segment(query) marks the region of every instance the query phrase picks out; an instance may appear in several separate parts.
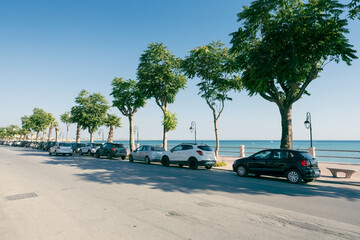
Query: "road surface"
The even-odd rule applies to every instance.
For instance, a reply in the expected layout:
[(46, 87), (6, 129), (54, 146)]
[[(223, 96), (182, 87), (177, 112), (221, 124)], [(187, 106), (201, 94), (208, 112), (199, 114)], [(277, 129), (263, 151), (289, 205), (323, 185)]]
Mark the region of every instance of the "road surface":
[(98, 159), (87, 156), (49, 156), (46, 152), (0, 145), (0, 240), (67, 239), (193, 239), (355, 239), (360, 239), (360, 188), (356, 186), (316, 182), (296, 185), (290, 184), (283, 179), (263, 177), (259, 179), (253, 177), (241, 178), (231, 171), (180, 168), (175, 166), (171, 167), (164, 167), (158, 164), (146, 165), (142, 163), (133, 163), (123, 160)]

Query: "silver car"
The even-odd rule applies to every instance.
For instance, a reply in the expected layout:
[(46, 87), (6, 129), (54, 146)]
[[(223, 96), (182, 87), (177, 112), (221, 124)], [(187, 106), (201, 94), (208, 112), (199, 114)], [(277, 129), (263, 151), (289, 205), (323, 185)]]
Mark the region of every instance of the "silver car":
[(129, 157), (129, 161), (132, 162), (135, 160), (138, 161), (143, 161), (147, 164), (149, 164), (152, 162), (160, 162), (161, 156), (164, 151), (165, 151), (164, 148), (158, 146), (146, 145), (142, 145), (135, 150), (130, 153)]
[(98, 149), (104, 144), (102, 143), (87, 143), (86, 146), (80, 148), (79, 153), (80, 155), (87, 154), (92, 156), (96, 153), (97, 149)]
[(66, 143), (58, 142), (59, 143), (55, 143), (55, 145), (51, 147), (50, 147), (49, 151), (49, 155), (55, 154), (57, 156), (61, 154), (64, 155), (69, 154), (67, 155), (72, 156), (73, 151), (72, 146), (70, 143)]

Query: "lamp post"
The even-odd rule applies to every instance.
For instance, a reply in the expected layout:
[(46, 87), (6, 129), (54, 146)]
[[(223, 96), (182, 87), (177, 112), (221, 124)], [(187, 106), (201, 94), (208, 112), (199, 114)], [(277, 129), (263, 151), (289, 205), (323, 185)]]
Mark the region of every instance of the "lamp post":
[(192, 134), (193, 130), (195, 133), (195, 145), (196, 143), (196, 123), (197, 122), (193, 121), (192, 120), (191, 125), (189, 129)]
[(311, 147), (313, 147), (312, 142), (312, 127), (311, 118), (311, 114), (308, 112), (307, 111), (306, 117), (306, 121), (304, 123), (305, 126), (308, 130), (310, 127), (310, 141)]
[(134, 126), (134, 132), (135, 132), (137, 136), (136, 147), (138, 147), (139, 143), (139, 128), (136, 126)]

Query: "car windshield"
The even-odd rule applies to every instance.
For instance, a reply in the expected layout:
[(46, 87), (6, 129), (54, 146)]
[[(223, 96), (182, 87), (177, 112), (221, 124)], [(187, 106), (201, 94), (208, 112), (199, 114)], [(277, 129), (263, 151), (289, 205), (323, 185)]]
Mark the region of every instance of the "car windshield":
[(165, 151), (164, 148), (157, 146), (152, 146), (151, 149), (151, 151)]
[(101, 143), (97, 143), (93, 144), (95, 147), (98, 147), (102, 145)]
[(113, 144), (113, 147), (118, 148), (122, 148), (124, 146), (121, 144)]
[(59, 146), (67, 147), (71, 147), (71, 144), (69, 143), (59, 143)]
[(207, 145), (203, 146), (198, 146), (198, 148), (204, 151), (213, 151), (211, 147), (209, 146), (205, 146)]

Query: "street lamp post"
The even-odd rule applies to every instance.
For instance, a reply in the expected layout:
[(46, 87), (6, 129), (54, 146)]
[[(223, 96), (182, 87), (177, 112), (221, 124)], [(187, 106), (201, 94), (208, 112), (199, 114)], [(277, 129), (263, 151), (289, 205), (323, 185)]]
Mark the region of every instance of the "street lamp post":
[(190, 132), (193, 132), (194, 130), (195, 134), (195, 145), (196, 143), (196, 122), (194, 121), (191, 122), (191, 127), (189, 128)]
[(312, 127), (311, 118), (311, 114), (308, 112), (307, 111), (306, 118), (306, 122), (305, 120), (304, 124), (307, 129), (310, 129), (310, 141), (311, 147), (313, 147), (312, 142)]
[(139, 128), (136, 126), (134, 126), (134, 132), (135, 132), (137, 136), (136, 147), (138, 147), (139, 141)]

